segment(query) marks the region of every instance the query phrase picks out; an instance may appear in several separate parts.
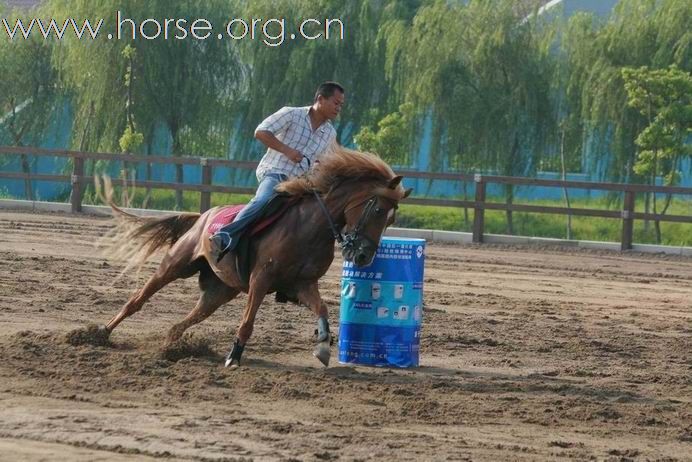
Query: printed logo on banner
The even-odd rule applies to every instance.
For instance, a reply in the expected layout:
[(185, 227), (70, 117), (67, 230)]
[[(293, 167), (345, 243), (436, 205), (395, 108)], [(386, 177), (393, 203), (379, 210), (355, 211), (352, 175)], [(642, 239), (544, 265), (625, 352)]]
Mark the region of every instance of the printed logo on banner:
[(410, 244), (405, 241), (387, 241), (383, 239), (377, 251), (375, 259), (370, 266), (358, 268), (351, 262), (344, 262), (342, 273), (342, 277), (351, 279), (370, 280), (386, 280), (392, 282), (414, 282), (423, 280), (424, 262), (423, 262), (425, 254), (423, 245)]

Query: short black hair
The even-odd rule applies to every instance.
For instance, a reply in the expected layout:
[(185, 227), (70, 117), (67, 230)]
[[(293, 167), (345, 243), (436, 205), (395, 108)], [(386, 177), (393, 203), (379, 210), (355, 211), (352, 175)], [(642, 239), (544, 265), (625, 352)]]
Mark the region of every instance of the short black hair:
[(345, 91), (342, 85), (334, 81), (326, 81), (319, 85), (315, 94), (314, 101), (317, 101), (318, 97), (321, 96), (325, 98), (330, 98), (337, 91), (342, 92), (340, 93), (345, 94)]

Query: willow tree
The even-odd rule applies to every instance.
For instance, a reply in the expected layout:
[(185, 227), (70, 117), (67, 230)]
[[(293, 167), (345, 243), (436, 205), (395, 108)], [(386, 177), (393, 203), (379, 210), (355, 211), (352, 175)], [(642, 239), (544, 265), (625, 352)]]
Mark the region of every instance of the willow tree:
[[(190, 28), (199, 17), (218, 27), (234, 12), (234, 5), (222, 0), (182, 1), (172, 2), (161, 0), (141, 2), (135, 0), (100, 2), (54, 0), (49, 5), (54, 18), (74, 17), (106, 18), (102, 29), (109, 31), (117, 30), (114, 12), (119, 11), (123, 21), (119, 40), (109, 40), (103, 33), (98, 39), (87, 42), (73, 38), (67, 40), (60, 61), (72, 89), (77, 107), (77, 129), (89, 127), (91, 149), (115, 150), (128, 124), (128, 101), (136, 101), (131, 116), (137, 121), (144, 135), (150, 140), (156, 123), (163, 123), (169, 131), (173, 156), (181, 156), (188, 153), (210, 156), (223, 155), (227, 144), (228, 122), (232, 108), (230, 102), (242, 76), (242, 67), (232, 41), (216, 39), (217, 29), (205, 39), (194, 38)], [(182, 39), (182, 32), (170, 26), (166, 35), (166, 19), (185, 20), (186, 36)], [(123, 52), (128, 45), (136, 51), (137, 60), (124, 59)], [(176, 182), (184, 182), (182, 165), (176, 165)], [(182, 209), (182, 190), (176, 192), (176, 208)], [(207, 31), (201, 28), (196, 35), (205, 36)], [(204, 27), (206, 23), (198, 21), (197, 26)]]
[[(180, 156), (186, 153), (209, 156), (220, 155), (226, 151), (218, 144), (219, 139), (224, 147), (227, 141), (225, 135), (229, 126), (224, 120), (232, 111), (232, 95), (240, 83), (242, 68), (237, 53), (229, 40), (219, 40), (215, 37), (200, 41), (189, 36), (183, 40), (158, 40), (138, 42), (137, 50), (143, 64), (142, 78), (135, 84), (147, 105), (154, 108), (157, 114), (166, 124), (171, 134), (173, 156)], [(127, 10), (130, 17), (139, 21), (150, 17), (163, 18), (186, 18), (191, 25), (196, 18), (204, 18), (212, 24), (222, 24), (234, 12), (233, 5), (226, 1), (214, 0), (175, 2), (157, 0), (146, 2), (133, 2), (132, 8)], [(183, 183), (183, 165), (176, 165), (176, 182)], [(182, 209), (182, 191), (176, 190), (176, 208)]]
[[(0, 128), (6, 132), (11, 145), (16, 146), (37, 145), (41, 143), (44, 129), (54, 115), (55, 97), (58, 92), (56, 75), (51, 65), (51, 51), (54, 43), (38, 38), (34, 35), (27, 39), (21, 38), (10, 39), (5, 34), (0, 40), (0, 112)], [(6, 17), (11, 25), (19, 18), (25, 23), (30, 22), (26, 16), (11, 11)], [(34, 198), (31, 180), (25, 179), (25, 197), (30, 200)], [(30, 174), (31, 167), (26, 155), (21, 155), (21, 166), (23, 173)]]
[(355, 137), (355, 141), (361, 149), (373, 151), (390, 162), (402, 165), (410, 165), (416, 162), (414, 155), (420, 135), (420, 130), (424, 121), (421, 110), (412, 102), (406, 102), (406, 86), (409, 82), (408, 69), (408, 48), (413, 23), (423, 2), (400, 0), (388, 2), (384, 7), (378, 22), (377, 34), (374, 42), (378, 55), (379, 64), (376, 70), (384, 75), (387, 91), (387, 98), (382, 100), (380, 104), (371, 106), (361, 121), (360, 130)]
[[(446, 162), (460, 165), (462, 170), (478, 169), (498, 172), (505, 175), (526, 175), (535, 170), (541, 155), (554, 132), (553, 108), (549, 96), (551, 69), (550, 47), (554, 31), (536, 14), (538, 3), (531, 9), (518, 8), (516, 3), (508, 0), (481, 1), (475, 0), (465, 5), (436, 0), (417, 11), (405, 47), (405, 98), (421, 112), (430, 114), (433, 122), (433, 144), (431, 148), (431, 170), (439, 170)], [(514, 190), (510, 187), (506, 188), (507, 202), (512, 203)], [(507, 212), (508, 232), (512, 232), (512, 213)]]
[(247, 3), (239, 16), (262, 18), (272, 17), (285, 19), (286, 34), (295, 33), (298, 26), (305, 18), (319, 18), (324, 26), (326, 17), (339, 19), (343, 25), (343, 39), (341, 38), (339, 24), (332, 23), (330, 39), (306, 40), (297, 35), (295, 40), (288, 39), (279, 46), (271, 47), (258, 40), (240, 41), (241, 52), (251, 71), (244, 96), (243, 116), (237, 132), (247, 143), (240, 146), (236, 156), (243, 158), (254, 155), (251, 135), (258, 122), (284, 105), (310, 105), (317, 85), (326, 80), (337, 80), (346, 88), (346, 103), (337, 124), (338, 138), (343, 143), (349, 143), (353, 133), (353, 129), (380, 117), (396, 107), (391, 95), (393, 91), (385, 76), (385, 42), (381, 34), (382, 25), (400, 13), (399, 4), (418, 3), (389, 0), (380, 2), (325, 0), (318, 2), (307, 0), (275, 1), (264, 0)]
[[(593, 40), (598, 28), (594, 26), (596, 18), (590, 13), (577, 13), (568, 22), (560, 18), (556, 22), (558, 29), (557, 38), (559, 45), (555, 53), (555, 62), (551, 90), (554, 103), (556, 120), (556, 155), (546, 157), (541, 169), (551, 171), (560, 170), (564, 181), (568, 171), (581, 172), (584, 147), (585, 122), (582, 116), (582, 106), (581, 89), (584, 84), (584, 73), (576, 71), (572, 68), (579, 63), (586, 63), (591, 56), (589, 47), (581, 46)], [(567, 215), (566, 238), (572, 239), (572, 216)], [(563, 192), (567, 208), (571, 207), (568, 188), (564, 187)]]
[(638, 135), (647, 124), (646, 118), (637, 110), (627, 104), (628, 99), (622, 74), (622, 68), (646, 66), (653, 69), (660, 69), (675, 64), (682, 70), (689, 72), (692, 68), (692, 35), (688, 27), (692, 19), (692, 3), (686, 0), (621, 0), (606, 23), (602, 24), (585, 15), (577, 15), (571, 19), (568, 28), (570, 32), (563, 38), (568, 55), (570, 78), (568, 98), (584, 123), (572, 125), (571, 137), (581, 137), (586, 152), (592, 154), (588, 157), (598, 165), (585, 165), (586, 169), (599, 171), (604, 178), (617, 181), (640, 181), (644, 179), (633, 170), (640, 149), (635, 142)]
[[(119, 138), (124, 128), (124, 79), (126, 63), (121, 56), (126, 43), (101, 37), (97, 40), (79, 39), (68, 32), (57, 44), (53, 57), (53, 63), (68, 93), (74, 111), (72, 146), (80, 150), (105, 151), (117, 150)], [(72, 17), (87, 18), (95, 24), (98, 18), (112, 18), (115, 5), (104, 2), (96, 3), (85, 0), (53, 0), (44, 4), (41, 10), (43, 18), (53, 18), (60, 23)], [(103, 28), (113, 30), (112, 24), (104, 23)]]
[[(392, 114), (396, 118), (404, 120), (410, 119), (413, 114), (408, 114), (415, 109), (412, 104), (406, 105), (404, 87), (406, 80), (406, 48), (408, 37), (413, 21), (423, 2), (419, 0), (394, 0), (386, 3), (383, 7), (377, 23), (372, 25), (378, 30), (374, 42), (370, 45), (373, 65), (373, 72), (385, 81), (379, 80), (382, 89), (377, 88), (377, 94), (382, 93), (382, 97), (368, 108), (368, 113), (361, 121), (361, 125), (368, 123), (372, 125)], [(414, 138), (410, 135), (407, 144), (403, 146), (404, 152), (398, 154), (396, 159), (398, 163), (406, 164), (411, 162), (410, 145)]]

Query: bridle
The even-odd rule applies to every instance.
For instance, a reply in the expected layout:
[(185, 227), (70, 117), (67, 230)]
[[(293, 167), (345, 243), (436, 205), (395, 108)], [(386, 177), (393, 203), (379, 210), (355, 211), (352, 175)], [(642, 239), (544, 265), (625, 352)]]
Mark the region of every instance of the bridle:
[[(320, 195), (317, 190), (313, 190), (313, 193), (324, 214), (327, 219), (333, 236), (340, 246), (343, 252), (347, 252), (352, 251), (362, 229), (374, 212), (377, 201), (377, 196), (373, 195), (363, 200), (351, 205), (345, 209), (344, 213), (366, 202), (367, 202), (363, 210), (355, 227), (347, 233), (342, 233), (338, 231), (335, 224)], [(375, 246), (375, 243), (367, 236), (360, 236), (361, 239), (367, 240), (369, 244)]]
[[(378, 197), (375, 195), (370, 196), (360, 201), (345, 208), (344, 214), (361, 204), (366, 203), (363, 209), (356, 225), (352, 230), (346, 233), (341, 233), (337, 228), (319, 192), (315, 188), (312, 191), (315, 198), (327, 220), (333, 237), (340, 246), (343, 255), (352, 254), (355, 249), (356, 243), (358, 239), (367, 241), (370, 246), (377, 247), (375, 242), (366, 235), (359, 235), (363, 228), (375, 211)], [(302, 162), (299, 164), (304, 171), (306, 175), (310, 168), (310, 158), (304, 157), (308, 162), (308, 169), (302, 167)]]

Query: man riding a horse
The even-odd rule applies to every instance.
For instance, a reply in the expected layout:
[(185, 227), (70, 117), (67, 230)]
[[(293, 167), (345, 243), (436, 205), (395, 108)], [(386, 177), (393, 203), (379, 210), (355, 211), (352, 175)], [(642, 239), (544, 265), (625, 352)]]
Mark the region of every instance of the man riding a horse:
[(338, 116), (344, 103), (345, 93), (343, 87), (335, 82), (324, 82), (317, 89), (312, 106), (300, 107), (284, 107), (264, 120), (255, 130), (255, 138), (261, 141), (268, 149), (259, 164), (256, 173), (259, 184), (254, 198), (238, 213), (233, 222), (223, 227), (210, 237), (212, 254), (219, 260), (237, 245), (239, 235), (257, 216), (274, 195), (274, 189), (281, 182), (305, 173), (336, 140), (336, 132), (330, 121)]
[[(377, 156), (343, 148), (333, 143), (335, 132), (329, 121), (337, 116), (344, 99), (344, 91), (338, 84), (327, 82), (319, 87), (313, 106), (304, 108), (284, 108), (260, 124), (255, 135), (269, 147), (257, 171), (261, 187), (249, 207), (261, 208), (276, 191), (293, 199), (274, 223), (255, 234), (238, 233), (234, 226), (223, 228), (231, 240), (213, 249), (218, 240), (213, 238), (216, 220), (228, 207), (214, 207), (203, 214), (187, 213), (161, 218), (143, 218), (124, 212), (111, 203), (126, 228), (117, 233), (114, 250), (129, 256), (132, 264), (138, 254), (140, 264), (158, 249), (168, 249), (155, 273), (105, 326), (107, 336), (126, 318), (139, 311), (150, 297), (174, 280), (199, 275), (200, 298), (191, 312), (168, 331), (167, 343), (177, 341), (188, 328), (202, 321), (241, 292), (247, 292), (248, 298), (226, 366), (237, 368), (252, 333), (257, 312), (267, 293), (281, 293), (311, 309), (317, 318), (317, 346), (313, 353), (324, 365), (328, 365), (332, 338), (328, 321), (328, 310), (319, 292), (318, 281), (328, 270), (334, 258), (335, 241), (340, 244), (343, 257), (360, 268), (372, 262), (384, 230), (393, 223), (398, 203), (411, 193), (401, 185), (402, 177), (395, 175), (390, 167)], [(245, 272), (239, 270), (234, 240), (242, 240), (247, 258)], [(307, 176), (296, 176), (308, 167), (306, 158), (321, 164)], [(219, 250), (230, 250), (226, 255), (219, 259)], [(256, 214), (251, 208), (247, 220), (252, 220)]]

